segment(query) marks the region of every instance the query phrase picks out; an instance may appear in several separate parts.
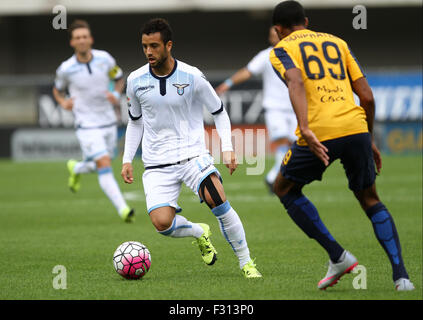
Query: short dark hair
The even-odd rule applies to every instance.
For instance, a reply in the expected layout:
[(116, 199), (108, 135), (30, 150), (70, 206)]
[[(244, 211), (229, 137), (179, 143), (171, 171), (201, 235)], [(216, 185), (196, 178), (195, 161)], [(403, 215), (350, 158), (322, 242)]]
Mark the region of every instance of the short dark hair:
[(72, 38), (72, 34), (74, 30), (81, 28), (85, 28), (91, 31), (90, 27), (87, 21), (79, 19), (77, 19), (72, 22), (68, 30), (70, 38)]
[(294, 26), (303, 25), (305, 24), (305, 18), (306, 18), (304, 9), (301, 4), (296, 1), (290, 1), (284, 1), (280, 3), (274, 8), (273, 15), (273, 25), (280, 25), (286, 28), (290, 28)]
[(162, 18), (156, 18), (149, 20), (143, 27), (140, 34), (144, 34), (148, 35), (152, 33), (160, 32), (162, 41), (163, 41), (165, 45), (168, 41), (172, 41), (172, 30), (170, 27), (169, 22)]

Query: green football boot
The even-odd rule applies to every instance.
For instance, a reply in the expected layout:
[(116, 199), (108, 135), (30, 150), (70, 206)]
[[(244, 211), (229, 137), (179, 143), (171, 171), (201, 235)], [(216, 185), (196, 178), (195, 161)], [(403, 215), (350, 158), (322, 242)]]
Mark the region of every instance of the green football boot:
[(128, 207), (127, 207), (121, 211), (120, 215), (124, 222), (131, 223), (135, 221), (135, 210)]
[(79, 162), (73, 159), (70, 159), (67, 163), (67, 168), (69, 172), (68, 185), (70, 189), (73, 193), (76, 193), (80, 188), (80, 179), (81, 175), (74, 172), (74, 166)]
[(217, 259), (217, 252), (210, 240), (211, 233), (210, 228), (207, 224), (199, 223), (198, 224), (204, 231), (202, 235), (196, 240), (198, 245), (201, 252), (203, 261), (208, 265), (213, 265)]
[(249, 278), (261, 278), (262, 276), (260, 272), (258, 271), (254, 262), (254, 260), (250, 260), (242, 269), (242, 270), (244, 277)]

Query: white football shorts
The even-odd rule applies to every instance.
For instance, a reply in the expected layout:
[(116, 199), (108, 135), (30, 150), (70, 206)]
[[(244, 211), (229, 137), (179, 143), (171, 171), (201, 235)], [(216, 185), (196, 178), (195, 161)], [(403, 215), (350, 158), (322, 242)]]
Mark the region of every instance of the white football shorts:
[(143, 174), (143, 183), (146, 200), (146, 204), (148, 213), (157, 208), (167, 206), (174, 207), (177, 212), (181, 210), (177, 203), (181, 188), (182, 182), (194, 192), (198, 197), (198, 192), (202, 181), (211, 174), (216, 173), (220, 178), (220, 174), (214, 165), (214, 158), (208, 153), (199, 156), (183, 163), (160, 168), (146, 169)]
[(76, 129), (76, 135), (79, 141), (83, 156), (84, 161), (95, 161), (108, 154), (113, 159), (117, 145), (117, 125), (112, 126), (103, 128), (81, 129)]
[(295, 133), (297, 126), (297, 120), (294, 112), (275, 109), (266, 109), (264, 115), (265, 119), (265, 123), (268, 131), (270, 141), (274, 141), (283, 138), (288, 138), (292, 142), (296, 141), (297, 137)]

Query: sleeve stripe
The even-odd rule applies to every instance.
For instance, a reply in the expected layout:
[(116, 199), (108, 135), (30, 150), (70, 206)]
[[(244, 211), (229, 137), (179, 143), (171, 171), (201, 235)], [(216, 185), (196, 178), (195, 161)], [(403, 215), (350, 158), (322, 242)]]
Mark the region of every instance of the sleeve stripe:
[(293, 68), (296, 68), (296, 66), (289, 55), (288, 54), (283, 48), (274, 48), (275, 55), (281, 62), (286, 70)]
[(284, 80), (279, 72), (280, 71), (278, 71), (272, 66), (273, 69), (276, 74), (281, 81), (282, 79), (282, 82), (286, 85), (287, 85), (285, 80)]
[(348, 45), (348, 49), (351, 55), (354, 59), (360, 70), (364, 77), (366, 77), (365, 73), (357, 59), (352, 51)]
[(215, 115), (221, 113), (223, 110), (223, 102), (221, 102), (221, 106), (217, 111), (213, 112), (212, 111), (212, 115)]
[(136, 117), (134, 117), (131, 113), (129, 109), (128, 112), (128, 113), (131, 119), (131, 120), (135, 121), (140, 119), (142, 117), (142, 113), (140, 116)]

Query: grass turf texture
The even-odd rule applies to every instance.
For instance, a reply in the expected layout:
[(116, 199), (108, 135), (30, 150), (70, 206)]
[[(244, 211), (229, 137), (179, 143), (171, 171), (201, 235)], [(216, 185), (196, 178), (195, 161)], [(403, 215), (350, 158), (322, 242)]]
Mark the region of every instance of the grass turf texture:
[[(307, 238), (291, 220), (277, 198), (269, 195), (263, 181), (263, 176), (246, 176), (246, 165), (240, 165), (232, 177), (224, 166), (217, 166), (223, 176), (227, 197), (243, 221), (251, 253), (264, 277), (263, 279), (244, 279), (239, 269), (237, 259), (221, 234), (216, 219), (205, 204), (200, 204), (195, 196), (184, 185), (179, 201), (183, 215), (193, 222), (205, 222), (211, 226), (213, 243), (218, 252), (218, 261), (211, 267), (203, 264), (199, 251), (190, 238), (177, 239), (165, 237), (156, 232), (147, 215), (141, 180), (141, 164), (137, 160), (134, 185), (125, 185), (119, 177), (120, 165), (118, 161), (114, 161), (114, 172), (130, 205), (136, 208), (137, 220), (133, 225), (123, 223), (99, 187), (95, 174), (82, 176), (82, 189), (75, 195), (67, 189), (67, 172), (65, 163), (16, 163), (0, 160), (0, 241), (1, 245), (0, 276), (0, 299), (269, 299), (422, 299), (422, 157), (384, 157), (383, 172), (377, 179), (378, 191), (382, 200), (393, 215), (400, 236), (406, 267), (417, 290), (410, 292), (396, 292), (393, 286), (389, 261), (374, 235), (371, 224), (347, 187), (347, 181), (338, 160), (325, 172), (323, 182), (316, 182), (304, 188), (304, 192), (316, 206), (325, 224), (340, 244), (352, 252), (367, 269), (367, 290), (354, 290), (352, 282), (356, 274), (345, 275), (336, 286), (325, 291), (317, 290), (317, 283), (326, 273), (327, 254), (314, 241)], [(152, 255), (152, 268), (142, 280), (125, 280), (114, 271), (111, 257), (118, 245), (127, 240), (140, 241), (148, 247)], [(64, 265), (67, 271), (67, 290), (57, 290), (52, 287), (55, 265)], [(270, 169), (271, 161), (265, 166)]]

